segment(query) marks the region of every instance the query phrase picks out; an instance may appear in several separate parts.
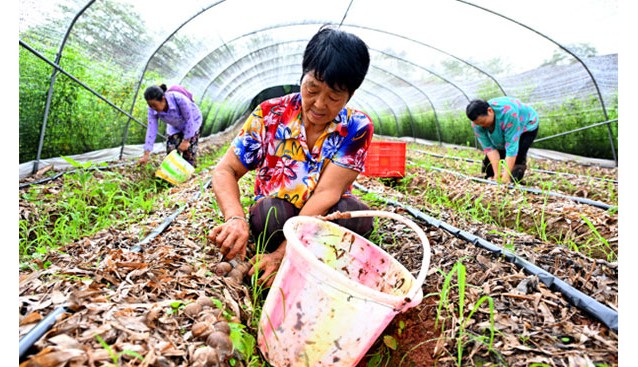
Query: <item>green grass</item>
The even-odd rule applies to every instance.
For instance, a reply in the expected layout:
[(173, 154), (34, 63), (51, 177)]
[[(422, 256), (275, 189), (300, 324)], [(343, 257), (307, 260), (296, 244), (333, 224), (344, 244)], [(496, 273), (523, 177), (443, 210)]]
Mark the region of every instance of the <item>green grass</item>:
[(120, 366), (120, 361), (122, 356), (125, 355), (131, 356), (143, 362), (145, 358), (136, 352), (129, 350), (124, 350), (118, 353), (114, 351), (112, 347), (107, 344), (100, 336), (96, 334), (95, 337), (108, 353), (113, 363), (113, 364), (109, 366)]
[[(59, 192), (54, 191), (56, 186), (52, 184), (31, 187), (20, 193), (22, 199), (34, 205), (33, 210), (28, 213), (28, 217), (19, 219), (19, 245), (20, 261), (24, 263), (33, 258), (37, 258), (61, 246), (91, 235), (103, 229), (133, 223), (147, 216), (151, 213), (168, 186), (149, 175), (147, 179), (137, 181), (131, 180), (119, 173), (106, 171), (98, 175), (87, 169), (80, 169), (64, 176), (62, 186)], [(136, 167), (137, 171), (146, 169), (141, 167)]]
[[(32, 267), (48, 253), (60, 247), (96, 233), (107, 228), (122, 228), (145, 219), (159, 208), (168, 208), (173, 204), (169, 195), (172, 185), (154, 176), (155, 167), (151, 165), (132, 165), (124, 170), (94, 170), (104, 164), (80, 163), (65, 157), (76, 168), (53, 182), (29, 187), (20, 192), (20, 196), (23, 201), (32, 205), (28, 213), (19, 219), (19, 250), (21, 267)], [(222, 148), (208, 154), (199, 155), (197, 172), (209, 169), (226, 150)], [(206, 194), (203, 181), (200, 189), (202, 194)]]
[[(548, 212), (549, 192), (567, 190), (566, 195), (572, 194), (578, 189), (569, 178), (555, 175), (556, 180), (547, 180), (535, 179), (541, 192), (542, 204), (540, 213), (536, 213), (539, 205), (533, 201), (538, 194), (529, 194), (515, 190), (506, 190), (487, 198), (480, 186), (469, 182), (467, 192), (459, 194), (449, 192), (445, 173), (433, 170), (442, 160), (438, 158), (433, 158), (425, 154), (417, 153), (410, 157), (411, 165), (406, 181), (388, 185), (407, 196), (423, 197), (423, 209), (435, 216), (452, 210), (455, 216), (474, 223), (479, 223), (506, 228), (533, 235), (544, 242), (551, 242), (589, 255), (613, 261), (618, 257), (613, 248), (606, 243), (595, 226), (585, 222), (590, 229), (589, 233), (581, 237), (579, 244), (574, 243), (573, 234), (554, 224), (553, 215)], [(592, 186), (592, 195), (596, 195), (601, 189), (610, 191), (609, 197), (617, 198), (615, 185), (608, 182), (596, 187)], [(478, 165), (454, 160), (454, 167), (449, 166), (444, 167), (461, 173)], [(419, 175), (427, 178), (425, 184), (411, 185), (410, 182), (424, 170), (432, 173)], [(608, 211), (612, 215), (618, 211), (616, 206)], [(537, 176), (535, 173), (525, 177), (527, 182), (531, 180), (527, 177)], [(454, 150), (454, 154), (465, 150)], [(436, 147), (430, 150), (441, 150)]]
[[(495, 312), (493, 299), (486, 295), (479, 298), (467, 314), (465, 309), (466, 305), (465, 295), (466, 287), (466, 269), (462, 262), (459, 260), (445, 276), (442, 288), (440, 294), (440, 298), (438, 306), (435, 326), (441, 325), (441, 334), (445, 335), (445, 326), (451, 324), (445, 320), (453, 320), (454, 324), (458, 325), (458, 330), (456, 334), (456, 365), (461, 367), (463, 358), (465, 345), (471, 342), (480, 343), (486, 346), (488, 351), (492, 351), (494, 340), (495, 331), (494, 320)], [(488, 335), (482, 334), (469, 333), (467, 330), (469, 324), (475, 314), (485, 302), (487, 303), (489, 312), (489, 323), (490, 327), (486, 330)], [(456, 286), (458, 298), (456, 302), (452, 302), (452, 293), (454, 286), (452, 279), (456, 275)]]

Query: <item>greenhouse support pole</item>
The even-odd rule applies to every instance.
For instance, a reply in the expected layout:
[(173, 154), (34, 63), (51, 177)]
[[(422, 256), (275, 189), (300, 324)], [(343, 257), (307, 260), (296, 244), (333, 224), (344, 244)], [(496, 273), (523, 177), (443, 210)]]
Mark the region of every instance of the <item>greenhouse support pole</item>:
[[(455, 59), (465, 64), (490, 78), (504, 95), (508, 95), (503, 88), (494, 77), (485, 71), (461, 58), (434, 47), (400, 35), (373, 28), (358, 26), (360, 25), (344, 24), (347, 26), (369, 30), (385, 34), (404, 39), (435, 50)], [(459, 90), (469, 102), (470, 100), (469, 96), (458, 86), (449, 80), (442, 77), (436, 73), (422, 66), (413, 63), (407, 60), (400, 60), (409, 63), (418, 68), (423, 69)], [(279, 27), (267, 27), (240, 36), (232, 40), (233, 41), (249, 35)], [(204, 88), (204, 92), (201, 98), (203, 100), (211, 85), (218, 79), (221, 74), (217, 74), (208, 85)], [(297, 42), (298, 40), (283, 42), (282, 43)], [(210, 55), (217, 51), (219, 47), (211, 52)], [(235, 65), (238, 62), (236, 61), (229, 66)], [(262, 50), (273, 45), (258, 49)], [(218, 92), (215, 98), (219, 97), (220, 92)], [(227, 47), (226, 42), (222, 46)], [(399, 58), (393, 55), (389, 55), (395, 58)], [(478, 145), (475, 138), (475, 146)], [(385, 52), (378, 50), (374, 50), (383, 53)], [(438, 143), (442, 144), (441, 139)], [(279, 45), (281, 43), (276, 43), (275, 45)], [(437, 127), (441, 129), (440, 124)]]
[[(464, 90), (453, 82), (447, 79), (435, 72), (429, 69), (414, 63), (408, 60), (398, 58), (397, 56), (393, 55), (381, 50), (373, 49), (376, 51), (383, 54), (383, 55), (395, 58), (402, 62), (409, 64), (414, 67), (421, 69), (451, 85), (456, 89), (470, 102), (470, 98)], [(429, 103), (432, 107), (434, 115), (435, 123), (437, 129), (437, 133), (439, 140), (439, 145), (442, 145), (442, 139), (440, 122), (437, 115), (435, 107), (432, 101), (427, 94), (420, 89), (415, 86), (414, 87), (416, 88), (425, 96)]]
[[(437, 128), (437, 132), (439, 135), (440, 140), (440, 133), (439, 129), (437, 116), (435, 108), (431, 100), (427, 94), (422, 90), (418, 87), (412, 83), (391, 72), (376, 66), (377, 69), (382, 70), (387, 73), (409, 85), (418, 91), (424, 96), (431, 106), (434, 113), (435, 121)], [(417, 139), (414, 124), (414, 119), (410, 109), (406, 102), (406, 107), (410, 116), (410, 120), (413, 139)]]
[[(409, 117), (412, 129), (414, 136), (413, 119), (412, 114), (408, 105), (402, 97), (391, 89), (371, 80), (367, 80), (368, 83), (372, 83), (378, 87), (382, 88), (387, 90), (394, 95), (405, 104)], [(401, 129), (399, 121), (399, 116), (394, 112), (392, 108), (390, 109), (393, 113), (395, 120), (396, 128), (396, 132), (395, 137), (401, 137), (400, 133)], [(379, 70), (385, 70), (379, 68)]]
[(43, 55), (27, 44), (21, 40), (19, 40), (19, 45), (30, 51), (32, 53), (39, 58), (55, 68), (60, 72), (82, 87), (87, 91), (91, 93), (121, 113), (127, 116), (134, 121), (143, 125), (144, 125), (132, 116), (109, 100), (85, 84), (77, 78), (63, 69), (61, 66), (49, 60)]
[[(222, 108), (221, 107), (222, 103), (221, 102), (217, 102), (218, 104), (216, 107), (215, 111), (215, 115), (213, 116), (211, 129), (211, 133), (215, 133), (215, 125), (216, 125), (219, 113), (220, 112)], [(210, 109), (212, 109), (212, 104), (211, 107), (208, 112), (209, 115), (211, 113)]]
[[(579, 128), (565, 132), (541, 138), (542, 139), (536, 139), (535, 141), (537, 142), (547, 140), (553, 138), (570, 134), (576, 132), (596, 127), (603, 125), (607, 125), (609, 130), (610, 130), (609, 125), (613, 122), (618, 122), (618, 119), (612, 119), (614, 120), (610, 120), (597, 123), (587, 126)], [(612, 142), (612, 147), (613, 145), (613, 140)]]
[(507, 94), (496, 78), (494, 78), (491, 74), (475, 65), (453, 54), (451, 54), (439, 48), (433, 46), (405, 36), (400, 34), (384, 31), (369, 27), (353, 24), (346, 24), (349, 26), (362, 29), (370, 30), (393, 36), (398, 38), (407, 40), (429, 48), (446, 55), (457, 60), (466, 65), (476, 70), (480, 73), (486, 76), (493, 81), (502, 93), (507, 97)]
[[(358, 108), (369, 116), (373, 124), (374, 128), (374, 135), (382, 135), (381, 131), (382, 125), (380, 124), (381, 118), (376, 109), (372, 108), (367, 102), (368, 101), (359, 101), (360, 106), (356, 108)], [(376, 121), (372, 116), (373, 112), (376, 117)], [(377, 123), (374, 122), (377, 121)], [(367, 112), (370, 111), (372, 112)]]
[[(39, 162), (41, 157), (41, 153), (48, 119), (54, 86), (58, 70), (54, 67), (51, 75), (49, 89), (47, 95), (43, 120), (41, 128), (40, 136), (37, 153), (32, 172), (32, 175), (36, 173), (39, 167)], [(96, 0), (91, 0), (75, 15), (68, 28), (58, 49), (54, 63), (59, 65), (64, 47), (72, 29), (77, 20)]]
[[(387, 110), (391, 111), (392, 115), (394, 116), (397, 127), (398, 129), (398, 122), (396, 119), (396, 115), (392, 109), (392, 107), (382, 98), (375, 94), (373, 94), (365, 90), (359, 88), (358, 93), (364, 93), (369, 94), (378, 99), (379, 101), (387, 106)], [(378, 125), (380, 129), (379, 131), (375, 131), (375, 135), (378, 135), (377, 134), (390, 136), (386, 130), (384, 134), (383, 127), (383, 123), (384, 117), (378, 114), (377, 109), (374, 109), (375, 113), (377, 116), (379, 122)]]

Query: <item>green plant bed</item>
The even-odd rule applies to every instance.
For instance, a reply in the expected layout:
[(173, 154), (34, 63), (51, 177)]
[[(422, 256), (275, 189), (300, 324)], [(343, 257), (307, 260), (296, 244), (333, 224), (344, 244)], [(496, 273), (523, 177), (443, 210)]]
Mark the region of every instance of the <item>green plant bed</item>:
[[(79, 163), (67, 158), (75, 168), (54, 181), (28, 187), (20, 191), (21, 213), (19, 221), (19, 247), (20, 261), (26, 266), (32, 260), (37, 260), (45, 256), (48, 252), (66, 244), (91, 235), (106, 228), (122, 228), (145, 219), (155, 211), (169, 204), (166, 199), (171, 191), (173, 185), (154, 176), (157, 165), (163, 159), (163, 155), (153, 156), (149, 165), (138, 165), (134, 162), (130, 165), (109, 169), (95, 170), (96, 165), (90, 163)], [(200, 172), (216, 163), (225, 149), (214, 148), (201, 151), (196, 172)]]

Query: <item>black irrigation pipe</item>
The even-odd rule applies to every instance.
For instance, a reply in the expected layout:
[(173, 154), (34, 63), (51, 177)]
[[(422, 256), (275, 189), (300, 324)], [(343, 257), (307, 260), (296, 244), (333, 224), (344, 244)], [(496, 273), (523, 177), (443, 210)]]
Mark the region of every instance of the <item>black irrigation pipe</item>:
[[(23, 337), (19, 340), (19, 355), (21, 364), (26, 354), (37, 341), (48, 331), (52, 328), (60, 315), (67, 312), (72, 313), (75, 311), (71, 308), (66, 306), (60, 306), (52, 311)], [(209, 187), (212, 181), (211, 177), (187, 203), (182, 205), (169, 216), (147, 236), (141, 241), (129, 250), (133, 252), (142, 252), (142, 246), (148, 243), (155, 237), (163, 232), (184, 209), (189, 204), (199, 199), (201, 193)], [(230, 263), (234, 266), (236, 265), (233, 259)]]
[(186, 207), (189, 204), (199, 199), (201, 192), (209, 187), (212, 182), (212, 178), (210, 178), (196, 194), (190, 199), (188, 203), (182, 205), (163, 221), (160, 225), (155, 228), (141, 241), (136, 245), (131, 248), (131, 252), (142, 252), (142, 246), (148, 243), (153, 239), (163, 232), (173, 221)]
[(60, 306), (55, 309), (43, 319), (22, 338), (19, 340), (19, 363), (22, 363), (25, 356), (30, 349), (47, 331), (53, 327), (59, 316), (66, 312), (70, 312), (70, 308), (64, 306)]
[(34, 181), (25, 183), (19, 185), (19, 190), (33, 185), (45, 183), (56, 179), (64, 175), (84, 170), (90, 171), (91, 170), (106, 170), (123, 166), (130, 165), (134, 164), (136, 162), (122, 162), (124, 163), (119, 163), (112, 165), (97, 167), (92, 167), (84, 169), (77, 169), (65, 171), (60, 172), (53, 176)]
[[(543, 173), (553, 175), (557, 175), (583, 178), (590, 179), (607, 182), (618, 183), (618, 181), (616, 180), (601, 177), (587, 176), (580, 175), (564, 172), (560, 172), (548, 170), (530, 168), (531, 171)], [(452, 156), (448, 156), (439, 154), (416, 149), (410, 150), (413, 151), (432, 156), (439, 158), (448, 159), (460, 160), (472, 163), (482, 163), (482, 161), (469, 158), (458, 157)]]
[[(523, 269), (530, 274), (538, 276), (539, 280), (551, 290), (558, 291), (573, 305), (587, 313), (601, 322), (616, 333), (618, 333), (618, 312), (600, 303), (591, 297), (583, 293), (552, 274), (509, 251), (498, 246), (484, 239), (462, 230), (440, 220), (434, 218), (410, 206), (402, 204), (394, 200), (376, 196), (376, 198), (388, 204), (403, 208), (416, 218), (423, 220), (429, 225), (442, 229), (461, 239), (471, 243), (474, 245), (487, 250), (498, 256), (501, 256), (518, 267)], [(372, 193), (368, 189), (355, 182), (353, 187), (365, 193)]]
[[(519, 185), (509, 184), (508, 187), (537, 194), (544, 195), (566, 199), (600, 208), (606, 210), (613, 208), (617, 208), (617, 206), (613, 206), (602, 202), (579, 197), (565, 195), (550, 191), (528, 187)], [(461, 177), (479, 182), (495, 185), (499, 184), (494, 181), (465, 175), (451, 170), (435, 167), (431, 167), (431, 169), (452, 174)]]

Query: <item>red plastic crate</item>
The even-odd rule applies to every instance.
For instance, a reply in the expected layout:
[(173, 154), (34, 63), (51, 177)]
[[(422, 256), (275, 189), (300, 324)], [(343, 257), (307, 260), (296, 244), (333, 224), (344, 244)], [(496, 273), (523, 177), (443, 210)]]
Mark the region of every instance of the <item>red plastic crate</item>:
[(372, 141), (368, 151), (365, 167), (364, 175), (371, 177), (405, 177), (406, 148), (406, 142), (382, 141)]

